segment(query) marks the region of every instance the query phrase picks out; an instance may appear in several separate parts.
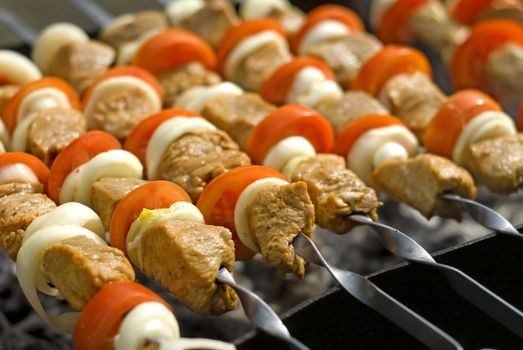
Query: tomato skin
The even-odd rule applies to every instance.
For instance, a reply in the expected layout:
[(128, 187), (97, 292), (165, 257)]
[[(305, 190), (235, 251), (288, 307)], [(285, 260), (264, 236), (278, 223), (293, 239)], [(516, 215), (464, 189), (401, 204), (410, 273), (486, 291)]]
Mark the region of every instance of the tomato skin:
[(477, 88), (483, 90), (489, 89), (485, 74), (485, 65), (492, 51), (505, 44), (512, 43), (523, 47), (523, 26), (516, 22), (510, 20), (495, 19), (482, 21), (474, 26), (467, 40), (457, 47), (452, 57), (450, 68), (452, 81), (456, 89), (473, 88)]
[(406, 126), (402, 120), (394, 116), (390, 115), (370, 114), (356, 119), (349, 123), (336, 139), (332, 152), (344, 157), (346, 157), (357, 140), (367, 132), (373, 129), (396, 125)]
[(145, 302), (158, 302), (163, 304), (172, 311), (172, 308), (160, 296), (143, 286), (137, 283), (128, 281), (114, 281), (106, 285), (100, 289), (84, 308), (75, 327), (73, 335), (73, 348), (76, 350), (113, 350), (113, 339), (117, 334), (121, 323), (126, 314), (132, 310), (135, 306)]
[(245, 188), (255, 181), (265, 178), (272, 177), (279, 178), (285, 180), (285, 177), (279, 172), (271, 168), (257, 165), (239, 167), (228, 171), (218, 176), (209, 183), (200, 196), (197, 205), (204, 216), (206, 224), (227, 227), (233, 234), (233, 238), (235, 246), (235, 255), (237, 260), (247, 260), (256, 254), (243, 244), (236, 233), (234, 221), (234, 208), (239, 197)]
[(179, 186), (171, 182), (165, 181), (152, 181), (142, 185), (130, 192), (119, 202), (114, 211), (110, 221), (109, 229), (111, 246), (119, 249), (126, 253), (127, 249), (126, 242), (128, 232), (133, 222), (139, 215), (143, 208), (150, 209), (167, 208), (175, 202), (182, 201), (191, 203), (191, 200), (187, 193)]
[(146, 118), (136, 125), (128, 136), (124, 144), (124, 149), (132, 153), (139, 158), (143, 165), (147, 162), (145, 158), (148, 143), (157, 128), (164, 122), (177, 116), (190, 117), (200, 117), (199, 115), (191, 111), (179, 109), (167, 109), (161, 111)]
[(411, 18), (416, 11), (416, 10), (434, 0), (396, 0), (385, 13), (381, 21), (378, 26), (377, 31), (378, 37), (385, 43), (393, 43), (408, 44), (414, 40), (415, 36), (410, 26), (410, 22)]
[(140, 67), (136, 66), (119, 66), (112, 68), (96, 79), (96, 80), (84, 93), (82, 99), (82, 103), (85, 108), (93, 92), (98, 85), (99, 84), (104, 81), (111, 78), (116, 77), (130, 76), (131, 77), (137, 78), (145, 82), (155, 90), (163, 104), (164, 96), (163, 89), (157, 79), (150, 73), (146, 70)]
[(462, 130), (469, 121), (481, 113), (488, 111), (501, 111), (500, 105), (489, 96), (482, 92), (477, 90), (462, 90), (452, 95), (448, 99), (440, 108), (425, 131), (424, 138), (424, 145), (428, 152), (449, 158), (451, 158), (454, 145)]
[(215, 70), (216, 66), (216, 55), (209, 45), (196, 35), (188, 31), (177, 28), (170, 28), (154, 35), (145, 42), (139, 49), (134, 58), (132, 63), (143, 68), (156, 75), (175, 69), (180, 66), (194, 61), (199, 62), (206, 68), (210, 70)]
[(449, 10), (449, 12), (454, 19), (459, 22), (465, 24), (469, 25), (473, 23), (481, 12), (487, 8), (491, 6), (494, 0), (456, 0), (453, 4)]
[(294, 104), (290, 104), (279, 108), (270, 114), (257, 125), (250, 134), (246, 143), (245, 149), (255, 164), (262, 164), (266, 155), (273, 146), (280, 141), (288, 137), (295, 136), (301, 136), (305, 138), (313, 145), (316, 152), (320, 153), (330, 151), (334, 143), (334, 133), (331, 126), (326, 119), (317, 112), (305, 106)]
[(63, 92), (67, 98), (73, 109), (81, 110), (81, 102), (76, 92), (72, 86), (62, 79), (55, 77), (48, 76), (36, 81), (27, 84), (21, 87), (7, 103), (3, 112), (3, 120), (6, 127), (12, 135), (17, 124), (17, 116), (18, 110), (25, 97), (35, 91), (46, 88), (54, 88)]
[(22, 152), (7, 152), (5, 153), (0, 153), (0, 170), (3, 166), (7, 166), (18, 163), (23, 164), (29, 167), (34, 173), (37, 177), (40, 183), (44, 184), (44, 191), (47, 187), (49, 175), (49, 169), (46, 164), (36, 157), (30, 154)]
[(74, 140), (65, 148), (61, 151), (55, 159), (50, 169), (50, 173), (48, 183), (48, 194), (51, 199), (57, 203), (59, 202), (60, 192), (62, 185), (66, 178), (74, 169), (87, 162), (95, 156), (100, 153), (115, 149), (121, 149), (121, 145), (117, 139), (109, 133), (102, 131), (90, 131), (80, 136)]
[(260, 94), (266, 101), (278, 105), (286, 103), (286, 96), (293, 86), (295, 78), (300, 72), (302, 70), (309, 67), (319, 69), (323, 74), (327, 80), (335, 81), (336, 79), (334, 74), (330, 68), (322, 61), (313, 57), (302, 56), (294, 58), (294, 59), (278, 68), (272, 75), (262, 86)]
[(419, 72), (425, 74), (428, 78), (432, 78), (432, 71), (430, 63), (424, 54), (415, 49), (407, 47), (395, 45), (387, 45), (373, 56), (361, 67), (352, 83), (352, 89), (365, 91), (373, 96), (377, 96), (385, 84), (392, 78), (398, 75)]
[(318, 24), (323, 21), (330, 20), (334, 20), (344, 24), (353, 32), (364, 32), (364, 27), (363, 22), (357, 14), (348, 8), (337, 5), (329, 4), (325, 4), (317, 7), (311, 11), (309, 13), (305, 22), (291, 42), (291, 46), (294, 53), (298, 53), (301, 44), (304, 38), (309, 31)]

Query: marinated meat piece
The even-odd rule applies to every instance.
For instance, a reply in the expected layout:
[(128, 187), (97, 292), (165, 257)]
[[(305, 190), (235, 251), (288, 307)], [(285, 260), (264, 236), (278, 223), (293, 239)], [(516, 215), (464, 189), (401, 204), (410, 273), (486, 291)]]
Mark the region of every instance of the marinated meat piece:
[(43, 193), (43, 185), (40, 183), (15, 182), (14, 182), (10, 183), (0, 184), (0, 198), (14, 194), (18, 193), (20, 194)]
[(171, 71), (159, 75), (158, 78), (163, 88), (165, 96), (165, 100), (164, 105), (169, 108), (174, 107), (177, 97), (190, 88), (197, 86), (209, 86), (217, 84), (221, 82), (220, 76), (214, 72), (206, 69), (200, 62), (192, 62), (185, 65), (183, 65)]
[(69, 143), (87, 131), (87, 123), (82, 113), (73, 109), (57, 107), (39, 111), (37, 116), (31, 124), (28, 134), (27, 144), (29, 151), (50, 166), (53, 161), (60, 151), (66, 147)]
[(506, 194), (514, 192), (523, 187), (523, 133), (515, 135), (494, 138), (478, 142), (470, 146), (467, 153), (467, 158), (465, 162), (465, 166), (472, 174), (477, 183), (485, 186), (490, 190), (497, 193)]
[(243, 88), (250, 91), (259, 91), (263, 83), (270, 78), (275, 71), (284, 64), (290, 61), (292, 57), (287, 46), (283, 46), (274, 42), (269, 42), (256, 50), (249, 55), (239, 64), (232, 80)]
[(81, 310), (103, 286), (113, 281), (126, 280), (135, 281), (135, 274), (133, 268), (122, 251), (112, 247), (102, 245), (84, 236), (76, 236), (51, 245), (44, 252), (40, 269), (44, 277), (58, 289), (74, 310)]
[(235, 260), (234, 245), (231, 232), (225, 228), (186, 221), (168, 220), (163, 220), (149, 226), (143, 231), (142, 246), (143, 258), (142, 263), (144, 273), (154, 279), (171, 292), (185, 305), (195, 312), (206, 315), (218, 315), (237, 308), (237, 294), (228, 286), (215, 281), (219, 269), (223, 267), (232, 272)]
[(464, 210), (460, 205), (440, 199), (439, 195), (450, 192), (457, 194), (465, 198), (475, 199), (476, 189), (472, 177), (465, 169), (458, 166), (448, 159), (430, 154), (422, 154), (406, 160), (392, 160), (387, 162), (373, 171), (373, 180), (378, 189), (390, 195), (397, 200), (405, 203), (420, 211), (427, 219), (436, 216), (461, 220)]
[(232, 141), (228, 135), (221, 131), (217, 130), (213, 131), (202, 132), (197, 134), (189, 133), (179, 138), (170, 145), (163, 156), (158, 172), (161, 178), (175, 183), (181, 186), (190, 196), (195, 203), (203, 190), (211, 180), (228, 170), (241, 166), (250, 164), (250, 159), (246, 154), (240, 151), (238, 145)]
[(7, 196), (0, 198), (0, 247), (7, 251), (10, 257), (15, 260), (23, 239), (25, 230), (34, 219), (50, 211), (56, 207), (56, 204), (44, 194), (27, 194), (21, 193)]
[(94, 183), (91, 190), (91, 203), (93, 203), (92, 208), (100, 217), (106, 230), (108, 230), (112, 214), (120, 201), (130, 192), (144, 183), (144, 180), (133, 178), (115, 178), (107, 177), (99, 180)]
[(213, 47), (216, 48), (225, 34), (232, 26), (236, 25), (239, 21), (234, 8), (229, 0), (207, 0), (202, 8), (189, 17), (181, 21), (180, 26), (198, 35)]
[(363, 116), (371, 114), (387, 114), (389, 113), (385, 107), (375, 98), (363, 91), (346, 91), (342, 97), (332, 102), (320, 104), (316, 109), (329, 121), (337, 135), (341, 133), (347, 126), (350, 122)]
[(300, 163), (292, 175), (291, 181), (302, 181), (306, 183), (308, 192), (314, 205), (316, 221), (319, 225), (335, 233), (342, 234), (351, 230), (356, 224), (347, 217), (351, 214), (361, 214), (368, 215), (374, 220), (378, 220), (377, 208), (382, 205), (373, 189), (368, 187), (351, 171), (346, 168), (345, 158), (332, 154), (319, 154)]
[(260, 249), (260, 252), (269, 266), (277, 268), (284, 272), (291, 272), (300, 278), (304, 278), (305, 268), (305, 260), (296, 254), (291, 244), (297, 235), (302, 233), (310, 237), (314, 223), (314, 207), (307, 191), (307, 186), (304, 182), (298, 181), (286, 185), (270, 187), (258, 193), (246, 209), (250, 230)]
[(284, 8), (274, 7), (270, 13), (269, 13), (268, 17), (277, 20), (281, 24), (285, 31), (291, 35), (291, 36), (297, 33), (305, 22), (306, 15), (298, 7), (292, 6), (288, 6)]
[(3, 111), (7, 103), (11, 97), (15, 95), (19, 88), (18, 86), (14, 85), (2, 85), (4, 86), (0, 86), (0, 118), (3, 114)]
[(240, 145), (240, 148), (244, 149), (247, 140), (254, 127), (269, 114), (276, 109), (273, 105), (267, 103), (257, 94), (246, 93), (241, 95), (221, 95), (207, 102), (202, 112), (202, 116), (212, 123), (218, 128), (224, 131), (236, 142)]
[(115, 59), (115, 51), (109, 46), (105, 44), (90, 40), (92, 41), (73, 43), (62, 47), (50, 63), (49, 75), (54, 75), (62, 78), (70, 83), (75, 89), (80, 94), (108, 69)]
[(114, 94), (110, 94), (98, 101), (92, 115), (92, 121), (90, 121), (90, 129), (100, 129), (108, 132), (120, 139), (125, 139), (136, 125), (145, 118), (157, 112), (157, 108), (146, 93), (139, 89), (135, 88), (130, 88)]
[(523, 47), (513, 43), (508, 43), (492, 51), (487, 60), (485, 67), (485, 75), (489, 90), (505, 97), (519, 99), (523, 94)]
[(100, 40), (110, 45), (116, 49), (118, 49), (125, 44), (139, 39), (142, 35), (153, 32), (158, 32), (162, 30), (167, 29), (168, 25), (165, 15), (160, 11), (151, 11), (140, 11), (133, 14), (127, 14), (125, 18), (120, 18), (120, 20), (117, 24), (113, 23), (100, 34)]
[(506, 19), (510, 19), (523, 24), (523, 3), (515, 1), (507, 0), (509, 1), (495, 1), (485, 10), (480, 13), (478, 17), (477, 21), (483, 21), (481, 20), (500, 18)]
[(402, 119), (410, 130), (421, 140), (427, 127), (441, 106), (446, 100), (445, 96), (441, 91), (430, 79), (420, 72), (416, 72), (409, 74), (401, 74), (389, 80), (382, 90), (380, 99), (390, 110), (392, 114)]
[(333, 70), (336, 76), (338, 83), (346, 90), (350, 89), (353, 80), (360, 68), (367, 60), (381, 49), (382, 45), (380, 41), (372, 35), (365, 33), (353, 33), (347, 36), (330, 40), (325, 40), (306, 48), (303, 54), (317, 57), (325, 61), (329, 67)]

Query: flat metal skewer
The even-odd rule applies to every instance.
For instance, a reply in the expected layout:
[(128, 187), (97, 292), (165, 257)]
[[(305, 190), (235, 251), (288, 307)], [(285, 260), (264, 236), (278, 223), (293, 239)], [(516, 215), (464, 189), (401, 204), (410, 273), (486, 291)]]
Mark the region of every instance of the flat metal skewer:
[(523, 339), (523, 313), (500, 297), (466, 274), (454, 267), (436, 262), (429, 253), (414, 240), (398, 230), (382, 223), (372, 221), (372, 219), (364, 215), (350, 215), (349, 218), (354, 221), (363, 224), (370, 225), (378, 235), (384, 247), (392, 253), (410, 262), (426, 265), (437, 270), (442, 273), (449, 282), (451, 286), (457, 293), (518, 336)]
[(79, 10), (98, 26), (100, 28), (104, 28), (111, 23), (113, 19), (113, 15), (106, 10), (98, 4), (91, 0), (68, 0), (69, 3)]
[(23, 41), (32, 47), (35, 42), (37, 37), (37, 34), (33, 28), (32, 28), (23, 21), (14, 13), (0, 6), (0, 22), (4, 24), (7, 27)]

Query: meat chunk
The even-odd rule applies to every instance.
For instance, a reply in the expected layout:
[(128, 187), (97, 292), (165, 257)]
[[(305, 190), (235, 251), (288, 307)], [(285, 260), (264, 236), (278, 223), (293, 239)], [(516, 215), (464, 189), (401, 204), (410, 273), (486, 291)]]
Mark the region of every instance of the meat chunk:
[(169, 108), (173, 107), (175, 105), (177, 97), (190, 88), (197, 86), (211, 86), (221, 82), (220, 76), (214, 72), (206, 69), (200, 62), (192, 62), (185, 65), (183, 65), (171, 71), (159, 75), (158, 78), (163, 88), (165, 95), (165, 100), (164, 105)]
[(284, 46), (272, 41), (263, 45), (246, 57), (243, 60), (237, 67), (237, 69), (233, 77), (227, 77), (231, 80), (239, 85), (246, 90), (253, 91), (259, 91), (263, 83), (268, 80), (273, 73), (280, 67), (291, 60), (291, 55), (287, 46)]
[(69, 82), (75, 89), (80, 94), (108, 69), (115, 59), (115, 51), (109, 46), (100, 42), (92, 41), (83, 42), (83, 41), (63, 46), (50, 63), (49, 74), (60, 77)]
[(317, 110), (330, 122), (336, 134), (340, 134), (347, 126), (352, 121), (366, 115), (373, 114), (388, 114), (388, 110), (377, 100), (373, 97), (365, 92), (361, 91), (347, 91), (342, 97), (332, 102), (324, 103), (318, 106)]
[(196, 134), (190, 133), (183, 136), (171, 143), (163, 156), (158, 172), (161, 178), (170, 181), (175, 182), (187, 191), (193, 201), (196, 201), (203, 190), (211, 180), (228, 170), (241, 166), (250, 164), (250, 159), (246, 154), (240, 151), (238, 145), (232, 141), (228, 135), (221, 131), (218, 130), (214, 131), (209, 131)]
[(136, 88), (129, 88), (116, 93), (107, 95), (103, 97), (97, 102), (92, 114), (89, 127), (91, 129), (100, 129), (108, 132), (117, 138), (121, 139), (125, 139), (136, 125), (145, 118), (159, 111), (158, 107), (143, 90)]
[(150, 225), (143, 231), (142, 246), (143, 257), (142, 262), (144, 273), (157, 281), (176, 296), (179, 300), (192, 310), (198, 313), (206, 315), (217, 315), (235, 309), (237, 305), (237, 296), (232, 288), (216, 281), (218, 270), (223, 267), (232, 272), (235, 259), (234, 246), (231, 232), (225, 228), (186, 221), (164, 220)]
[(43, 185), (40, 183), (15, 182), (10, 183), (0, 184), (0, 198), (2, 198), (10, 195), (19, 193), (22, 194), (26, 194), (43, 193)]
[(485, 74), (487, 83), (491, 92), (509, 99), (511, 98), (518, 99), (523, 95), (523, 64), (523, 46), (513, 43), (508, 43), (492, 51), (487, 60), (485, 67)]
[(421, 140), (426, 129), (441, 106), (446, 100), (446, 98), (439, 88), (427, 77), (419, 71), (411, 74), (401, 74), (389, 80), (382, 90), (380, 99), (390, 110), (392, 114), (402, 119), (410, 130)]
[(520, 133), (516, 135), (501, 137), (481, 141), (471, 145), (468, 150), (465, 166), (472, 174), (477, 183), (485, 186), (494, 192), (505, 194), (516, 191), (523, 186), (523, 134)]
[(109, 229), (110, 220), (115, 209), (119, 202), (130, 192), (144, 183), (144, 180), (133, 178), (115, 178), (107, 177), (99, 180), (94, 183), (91, 190), (91, 203), (93, 203), (92, 208), (100, 217), (106, 230)]
[(300, 232), (310, 237), (314, 222), (314, 207), (307, 191), (307, 185), (303, 182), (299, 181), (286, 185), (279, 186), (275, 185), (259, 192), (246, 209), (250, 230), (253, 235), (263, 257), (269, 266), (277, 268), (284, 272), (291, 272), (300, 278), (304, 278), (305, 268), (305, 260), (296, 254), (291, 243)]
[(488, 7), (480, 13), (478, 17), (478, 21), (490, 19), (497, 19), (501, 18), (506, 19), (510, 19), (523, 24), (523, 3), (520, 1), (516, 1), (506, 0), (504, 1), (500, 1), (492, 2), (489, 7)]
[(464, 169), (445, 158), (429, 154), (422, 154), (406, 160), (392, 160), (385, 163), (373, 171), (373, 180), (378, 189), (390, 195), (394, 198), (409, 205), (418, 210), (428, 219), (434, 216), (439, 216), (461, 220), (463, 213), (463, 208), (458, 204), (439, 199), (440, 194), (451, 192), (466, 198), (475, 199), (476, 189), (471, 175)]
[(364, 184), (353, 172), (346, 168), (345, 158), (331, 154), (319, 154), (300, 163), (292, 175), (291, 181), (302, 181), (306, 183), (308, 192), (314, 205), (316, 221), (319, 225), (333, 232), (341, 234), (351, 230), (355, 223), (347, 218), (349, 214), (360, 214), (369, 215), (373, 220), (377, 220), (377, 208), (383, 204), (377, 198), (375, 191)]
[(87, 131), (87, 123), (82, 113), (76, 110), (57, 107), (40, 111), (30, 126), (27, 140), (29, 152), (33, 154), (50, 166), (57, 155), (63, 149), (72, 141)]
[(15, 261), (22, 242), (25, 230), (34, 219), (54, 209), (56, 205), (53, 201), (43, 194), (27, 194), (21, 193), (7, 196), (0, 198), (0, 247), (7, 251), (10, 257)]
[(247, 140), (254, 127), (269, 114), (276, 109), (273, 105), (267, 103), (257, 94), (246, 93), (241, 95), (221, 95), (207, 102), (202, 112), (202, 116), (225, 132), (244, 149)]
[(213, 47), (216, 48), (225, 34), (232, 26), (236, 25), (239, 21), (234, 8), (230, 1), (226, 0), (207, 0), (204, 6), (189, 17), (182, 20), (180, 26), (198, 35)]
[(74, 310), (81, 310), (103, 286), (113, 281), (125, 280), (134, 281), (135, 277), (134, 270), (122, 251), (115, 248), (99, 244), (84, 236), (76, 236), (51, 245), (44, 252), (40, 269), (44, 277), (58, 289)]
[(302, 10), (295, 6), (287, 6), (282, 8), (275, 6), (268, 15), (268, 17), (277, 20), (282, 26), (287, 33), (291, 36), (297, 33), (300, 29), (304, 23), (306, 16)]
[(325, 61), (329, 67), (333, 70), (336, 76), (338, 83), (346, 90), (350, 89), (353, 80), (360, 68), (367, 60), (381, 49), (382, 45), (380, 41), (372, 35), (365, 33), (354, 33), (344, 37), (329, 40), (325, 40), (306, 48), (303, 54), (317, 57)]
[(11, 97), (15, 95), (19, 88), (18, 86), (14, 85), (2, 85), (4, 86), (0, 86), (0, 116), (4, 115), (3, 114), (3, 111), (7, 103), (10, 99)]

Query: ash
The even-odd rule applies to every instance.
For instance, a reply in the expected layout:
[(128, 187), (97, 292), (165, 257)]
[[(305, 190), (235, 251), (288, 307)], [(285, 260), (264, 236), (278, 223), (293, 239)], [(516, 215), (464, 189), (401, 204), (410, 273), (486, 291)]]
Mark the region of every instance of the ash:
[[(0, 255), (0, 350), (21, 349), (71, 349), (71, 336), (55, 333), (33, 312), (19, 287), (13, 263), (3, 251)], [(237, 262), (235, 268), (235, 276), (238, 282), (254, 291), (271, 305), (274, 310), (281, 314), (308, 298), (320, 295), (335, 284), (326, 271), (314, 266), (309, 266), (305, 279), (302, 281), (290, 276), (285, 276), (267, 268), (261, 259), (256, 258), (248, 262)], [(388, 199), (379, 211), (381, 221), (399, 229), (413, 238), (432, 253), (485, 235), (490, 233), (466, 216), (462, 223), (433, 217), (429, 222), (413, 209)], [(364, 274), (372, 273), (402, 261), (385, 252), (371, 228), (358, 227), (344, 235), (336, 235), (324, 230), (316, 229), (314, 239), (329, 262), (338, 267)], [(180, 326), (182, 335), (188, 337), (206, 337), (231, 341), (252, 329), (241, 308), (233, 312), (217, 317), (204, 317), (192, 313), (154, 282), (142, 275), (137, 274), (140, 281), (163, 296), (173, 307)], [(520, 214), (523, 208), (523, 193), (500, 197), (480, 189), (477, 200), (496, 210), (517, 226), (523, 225), (523, 218)], [(63, 301), (41, 296), (45, 307), (53, 314), (68, 309)]]

